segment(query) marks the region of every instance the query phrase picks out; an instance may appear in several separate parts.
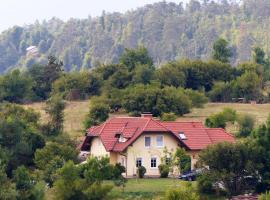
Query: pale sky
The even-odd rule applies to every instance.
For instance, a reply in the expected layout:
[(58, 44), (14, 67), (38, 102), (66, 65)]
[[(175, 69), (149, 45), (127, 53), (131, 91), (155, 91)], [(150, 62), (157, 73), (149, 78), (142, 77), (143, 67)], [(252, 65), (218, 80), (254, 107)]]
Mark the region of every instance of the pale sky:
[[(61, 19), (66, 20), (70, 18), (87, 18), (89, 15), (94, 16), (100, 16), (103, 10), (107, 12), (123, 12), (143, 6), (143, 5), (161, 1), (162, 0), (0, 0), (0, 32), (6, 29), (15, 25), (23, 25), (32, 23), (37, 20), (41, 21), (45, 19), (51, 19), (52, 17), (56, 17)], [(167, 2), (173, 2), (177, 3), (182, 2), (186, 2), (189, 0), (167, 0)]]

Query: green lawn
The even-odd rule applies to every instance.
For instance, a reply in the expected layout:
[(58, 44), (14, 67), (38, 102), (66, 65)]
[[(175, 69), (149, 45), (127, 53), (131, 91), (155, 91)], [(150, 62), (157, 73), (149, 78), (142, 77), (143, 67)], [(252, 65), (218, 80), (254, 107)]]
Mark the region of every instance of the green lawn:
[[(124, 190), (122, 192), (122, 188), (116, 187), (115, 186), (112, 192), (112, 196), (116, 197), (120, 200), (143, 200), (147, 199), (151, 200), (160, 200), (164, 199), (164, 198), (166, 191), (175, 188), (185, 187), (185, 184), (187, 184), (187, 182), (176, 179), (168, 178), (163, 179), (157, 178), (159, 179), (128, 179), (128, 181)], [(219, 200), (223, 200), (226, 198), (210, 197), (209, 196), (202, 199), (212, 200), (213, 199)], [(196, 182), (192, 182), (192, 183), (196, 188)]]
[(172, 188), (183, 187), (185, 183), (183, 181), (175, 179), (171, 179), (167, 178), (168, 179), (128, 179), (128, 181), (125, 188), (123, 193), (122, 188), (116, 187), (113, 188), (112, 194), (116, 196), (120, 199), (162, 199), (166, 191)]

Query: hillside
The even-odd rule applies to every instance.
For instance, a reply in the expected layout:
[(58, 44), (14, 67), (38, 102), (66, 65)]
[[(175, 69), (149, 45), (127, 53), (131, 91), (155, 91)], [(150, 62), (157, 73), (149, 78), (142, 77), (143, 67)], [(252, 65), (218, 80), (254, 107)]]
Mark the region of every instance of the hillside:
[[(204, 108), (196, 108), (192, 110), (192, 112), (178, 119), (180, 121), (199, 121), (204, 122), (207, 117), (214, 113), (221, 112), (225, 108), (230, 108), (234, 109), (240, 113), (246, 113), (252, 115), (256, 118), (256, 123), (257, 125), (265, 122), (269, 114), (270, 104), (259, 104), (255, 105), (249, 104), (227, 103), (207, 103)], [(88, 112), (89, 101), (78, 101), (76, 102), (68, 102), (65, 111), (65, 118), (64, 127), (65, 131), (73, 137), (77, 137), (82, 136), (84, 132), (83, 129), (83, 122)], [(44, 103), (33, 103), (35, 104), (25, 105), (25, 107), (29, 107), (34, 109), (35, 111), (40, 112), (42, 122), (46, 121), (46, 115), (44, 109)], [(229, 127), (230, 131), (234, 131), (234, 127)], [(124, 113), (120, 115), (125, 115)]]
[[(41, 23), (37, 23), (23, 27), (14, 27), (3, 32), (0, 36), (0, 74), (10, 69), (16, 67), (22, 68), (31, 66), (37, 60), (42, 63), (48, 55), (53, 54), (64, 61), (65, 70), (75, 70), (91, 68), (99, 63), (116, 63), (125, 48), (133, 48), (140, 44), (144, 45), (149, 51), (154, 60), (157, 65), (161, 63), (179, 58), (202, 59), (206, 59), (210, 57), (213, 43), (218, 37), (223, 37), (230, 41), (233, 54), (232, 63), (248, 60), (251, 56), (251, 51), (254, 46), (260, 46), (267, 50), (269, 46), (269, 38), (270, 4), (268, 0), (243, 0), (241, 5), (236, 3), (236, 1), (221, 0), (216, 2), (210, 1), (204, 1), (204, 3), (200, 3), (196, 0), (192, 0), (186, 7), (180, 4), (162, 2), (153, 4), (124, 13), (103, 13), (101, 17), (82, 19), (71, 19), (65, 22), (55, 18)], [(27, 55), (26, 49), (30, 46), (36, 46), (39, 52), (38, 55), (32, 56)]]

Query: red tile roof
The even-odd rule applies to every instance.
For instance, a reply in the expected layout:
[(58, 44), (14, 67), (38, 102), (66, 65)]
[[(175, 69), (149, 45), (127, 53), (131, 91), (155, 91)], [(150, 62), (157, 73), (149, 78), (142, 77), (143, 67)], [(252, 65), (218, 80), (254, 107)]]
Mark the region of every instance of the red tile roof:
[[(88, 129), (86, 137), (100, 137), (103, 144), (106, 150), (109, 151), (122, 152), (138, 138), (141, 134), (146, 133), (152, 132), (167, 133), (172, 134), (180, 142), (178, 143), (190, 150), (200, 150), (204, 149), (208, 145), (224, 141), (234, 142), (235, 138), (231, 134), (227, 133), (224, 129), (216, 128), (206, 128), (202, 123), (198, 122), (162, 122), (151, 117), (117, 117), (108, 120), (102, 124), (98, 126), (94, 126)], [(118, 142), (117, 134), (122, 136), (128, 140), (125, 142)], [(184, 133), (187, 138), (184, 140), (179, 137), (180, 132)]]

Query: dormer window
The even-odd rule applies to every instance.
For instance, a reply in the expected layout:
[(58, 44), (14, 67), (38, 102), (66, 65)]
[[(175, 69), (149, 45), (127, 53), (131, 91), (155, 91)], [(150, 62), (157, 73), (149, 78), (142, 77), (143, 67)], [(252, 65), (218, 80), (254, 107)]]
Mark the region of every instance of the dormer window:
[(119, 139), (117, 140), (121, 143), (123, 143), (127, 141), (127, 139), (122, 136), (124, 135), (120, 135)]
[(187, 140), (187, 138), (184, 132), (180, 132), (179, 135), (180, 139), (183, 140)]

